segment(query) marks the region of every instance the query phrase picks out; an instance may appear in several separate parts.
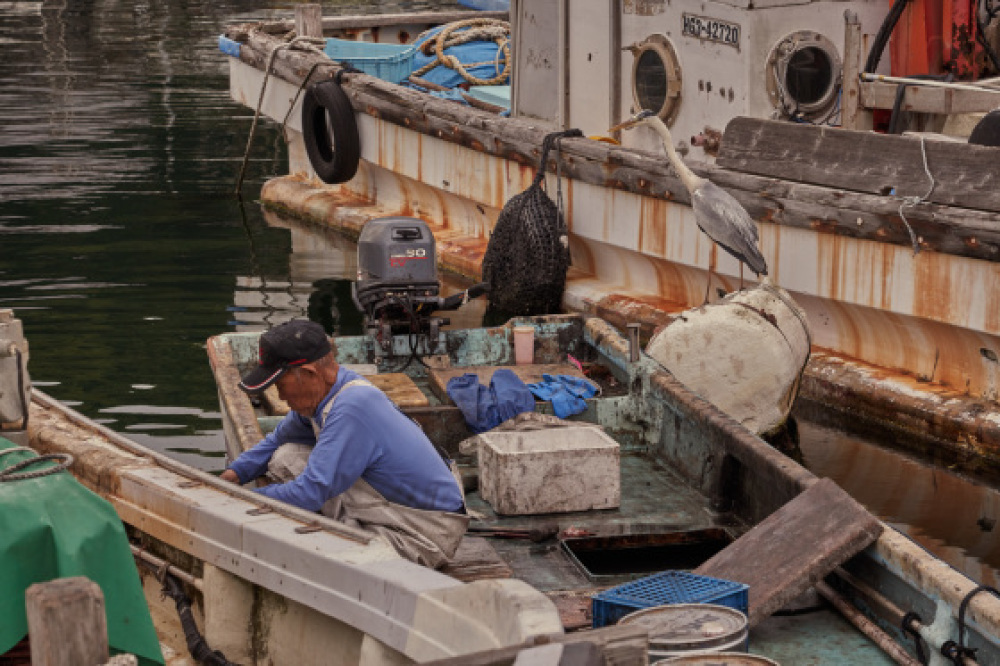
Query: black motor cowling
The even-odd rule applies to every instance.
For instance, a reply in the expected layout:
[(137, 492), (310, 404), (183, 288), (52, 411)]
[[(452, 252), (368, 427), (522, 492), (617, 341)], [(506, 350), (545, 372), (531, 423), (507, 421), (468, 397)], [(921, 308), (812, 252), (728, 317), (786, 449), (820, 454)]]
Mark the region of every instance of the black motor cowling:
[(407, 217), (388, 217), (368, 221), (358, 239), (358, 273), (354, 288), (355, 305), (364, 313), (366, 330), (388, 344), (388, 339), (393, 333), (428, 334), (436, 338), (439, 325), (448, 323), (447, 319), (431, 316), (436, 311), (454, 309), (487, 290), (485, 284), (479, 284), (447, 298), (440, 298), (434, 237), (428, 226), (423, 220)]
[(358, 241), (358, 272), (356, 291), (359, 306), (368, 316), (375, 318), (387, 308), (406, 299), (417, 303), (433, 297), (436, 304), (439, 287), (436, 265), (434, 237), (424, 220), (405, 217), (389, 217), (369, 221), (363, 229)]

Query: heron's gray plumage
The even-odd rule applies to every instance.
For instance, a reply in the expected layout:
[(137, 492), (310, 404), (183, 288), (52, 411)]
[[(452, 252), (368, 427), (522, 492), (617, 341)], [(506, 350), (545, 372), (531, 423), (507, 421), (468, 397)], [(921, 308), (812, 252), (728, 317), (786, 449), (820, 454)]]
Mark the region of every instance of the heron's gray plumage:
[(627, 129), (640, 124), (647, 124), (660, 135), (668, 157), (678, 176), (689, 192), (696, 221), (700, 229), (712, 240), (759, 275), (767, 275), (767, 264), (757, 246), (758, 234), (756, 225), (742, 205), (726, 191), (710, 181), (694, 174), (683, 162), (673, 146), (671, 135), (665, 124), (651, 111), (641, 111), (629, 120), (611, 129)]
[(767, 266), (764, 258), (757, 247), (758, 235), (757, 227), (746, 211), (732, 195), (710, 181), (705, 180), (702, 186), (691, 192), (691, 200), (697, 224), (703, 232), (730, 254), (744, 263), (757, 275), (767, 275)]

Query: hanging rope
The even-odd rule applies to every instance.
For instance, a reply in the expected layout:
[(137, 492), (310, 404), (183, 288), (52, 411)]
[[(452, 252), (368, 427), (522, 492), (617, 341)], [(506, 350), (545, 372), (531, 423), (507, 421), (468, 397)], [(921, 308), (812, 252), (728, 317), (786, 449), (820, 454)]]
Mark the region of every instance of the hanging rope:
[(235, 194), (240, 195), (242, 185), (249, 159), (251, 147), (261, 112), (262, 105), (268, 81), (274, 60), (278, 52), (294, 48), (320, 54), (328, 59), (322, 48), (325, 44), (325, 39), (316, 37), (294, 36), (293, 32), (285, 37), (291, 40), (278, 45), (270, 52), (264, 72), (264, 76), (242, 163), (235, 190)]
[[(411, 76), (420, 77), (439, 65), (452, 69), (473, 85), (495, 85), (509, 83), (512, 64), (510, 48), (510, 22), (494, 19), (478, 18), (459, 21), (448, 24), (419, 47), (426, 56), (436, 55), (436, 59), (413, 72)], [(472, 41), (495, 41), (498, 47), (497, 58), (490, 62), (463, 63), (455, 56), (443, 53), (448, 48), (467, 43)], [(482, 79), (470, 73), (467, 69), (488, 64), (493, 64), (498, 73), (492, 78)], [(500, 71), (501, 61), (504, 67)]]
[(929, 168), (928, 163), (925, 140), (921, 135), (920, 142), (924, 170), (930, 182), (930, 186), (927, 192), (922, 196), (912, 196), (903, 198), (899, 208), (899, 214), (909, 234), (913, 250), (914, 256), (919, 253), (920, 249), (917, 237), (903, 212), (904, 207), (914, 207), (919, 204), (926, 202), (928, 198), (936, 187), (936, 182)]

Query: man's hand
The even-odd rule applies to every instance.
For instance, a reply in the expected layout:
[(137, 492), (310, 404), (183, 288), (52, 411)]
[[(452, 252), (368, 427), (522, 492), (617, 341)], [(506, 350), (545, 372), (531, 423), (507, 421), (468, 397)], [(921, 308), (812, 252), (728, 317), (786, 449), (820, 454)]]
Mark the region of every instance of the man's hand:
[(234, 483), (239, 484), (240, 482), (238, 475), (231, 469), (227, 469), (220, 474), (219, 478), (226, 481)]

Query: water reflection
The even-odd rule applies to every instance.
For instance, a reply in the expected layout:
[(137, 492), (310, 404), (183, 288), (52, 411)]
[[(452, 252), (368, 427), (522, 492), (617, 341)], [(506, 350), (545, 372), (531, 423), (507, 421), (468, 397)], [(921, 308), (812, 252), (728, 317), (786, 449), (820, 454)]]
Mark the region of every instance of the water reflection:
[(998, 581), (997, 569), (1000, 565), (1000, 531), (995, 524), (1000, 516), (1000, 492), (968, 478), (878, 445), (860, 436), (846, 434), (839, 430), (799, 418), (801, 445), (805, 466), (819, 476), (830, 477), (871, 511), (924, 547), (942, 558), (974, 580), (994, 587)]
[[(206, 0), (119, 3), (100, 0), (49, 0), (0, 3), (0, 272), (0, 307), (14, 307), (31, 345), (30, 371), (35, 384), (87, 415), (158, 450), (171, 451), (201, 468), (220, 469), (222, 462), (212, 457), (223, 450), (215, 387), (204, 352), (204, 340), (235, 325), (234, 285), (245, 280), (266, 285), (270, 310), (290, 273), (290, 231), (267, 226), (255, 204), (243, 214), (231, 194), (243, 155), (252, 113), (229, 100), (227, 59), (217, 51), (216, 38), (228, 23), (290, 16), (295, 3)], [(287, 162), (283, 140), (273, 127), (260, 127), (249, 161), (245, 192), (257, 192), (264, 179), (282, 172)], [(324, 5), (326, 14), (454, 7), (450, 2), (377, 3), (339, 2)], [(308, 293), (290, 311), (307, 313)]]
[[(339, 233), (302, 222), (273, 211), (264, 211), (264, 218), (270, 227), (289, 230), (291, 243), (287, 275), (276, 278), (238, 276), (231, 310), (233, 317), (232, 324), (238, 331), (258, 331), (295, 318), (307, 318), (322, 324), (330, 335), (356, 335), (362, 332), (363, 316), (354, 303), (350, 285), (357, 275), (357, 249), (354, 243)], [(482, 325), (485, 299), (477, 299), (443, 315), (451, 321), (445, 328), (470, 328)], [(452, 275), (441, 274), (441, 296), (448, 296), (468, 287), (469, 283)]]

